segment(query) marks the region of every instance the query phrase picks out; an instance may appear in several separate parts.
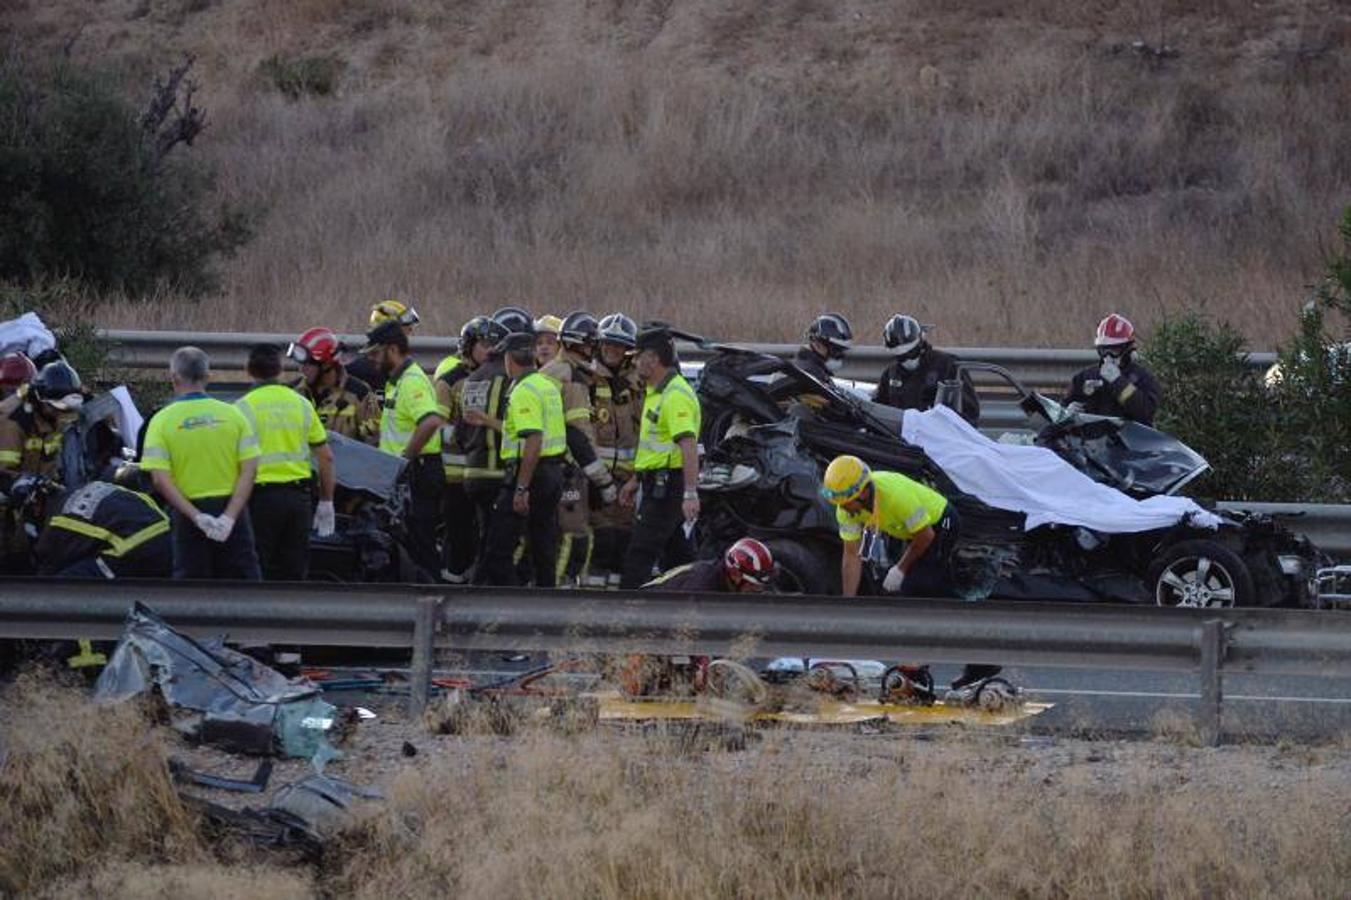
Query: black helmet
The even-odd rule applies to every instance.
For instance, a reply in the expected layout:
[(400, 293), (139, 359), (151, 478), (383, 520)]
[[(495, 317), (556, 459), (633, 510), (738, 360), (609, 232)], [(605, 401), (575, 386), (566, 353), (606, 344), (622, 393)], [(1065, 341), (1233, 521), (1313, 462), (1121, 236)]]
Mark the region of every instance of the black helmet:
[(598, 322), (594, 315), (585, 311), (575, 311), (570, 313), (564, 318), (560, 333), (560, 338), (565, 345), (589, 345), (596, 336), (598, 329)]
[(597, 340), (602, 343), (612, 343), (621, 345), (631, 349), (636, 348), (637, 338), (637, 326), (631, 318), (622, 313), (613, 313), (602, 318), (598, 324)]
[(41, 368), (30, 384), (28, 393), (35, 399), (40, 400), (62, 410), (78, 409), (83, 400), (81, 379), (73, 368), (64, 361), (50, 362)]
[(901, 357), (907, 357), (923, 347), (924, 341), (924, 329), (915, 318), (905, 315), (894, 315), (885, 325), (883, 331), (883, 344)]
[(533, 320), (529, 313), (519, 306), (507, 306), (499, 309), (492, 314), (492, 320), (502, 325), (511, 333), (533, 333), (534, 329)]
[(483, 315), (475, 315), (465, 322), (460, 332), (459, 340), (460, 344), (459, 349), (461, 353), (467, 352), (478, 338), (478, 334), (484, 323), (489, 321), (488, 317)]
[(492, 318), (483, 318), (474, 336), (475, 340), (484, 342), (491, 348), (495, 348), (508, 334), (513, 333), (508, 327)]
[(832, 355), (841, 355), (852, 347), (853, 339), (852, 329), (843, 315), (834, 313), (826, 313), (816, 318), (806, 331), (806, 338), (809, 342), (814, 340), (823, 342), (830, 348)]

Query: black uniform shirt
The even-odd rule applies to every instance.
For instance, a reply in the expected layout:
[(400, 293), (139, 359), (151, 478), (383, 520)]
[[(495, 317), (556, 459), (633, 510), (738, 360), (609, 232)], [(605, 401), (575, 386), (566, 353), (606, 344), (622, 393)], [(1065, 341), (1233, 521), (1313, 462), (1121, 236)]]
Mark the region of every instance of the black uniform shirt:
[[(875, 402), (901, 409), (928, 410), (934, 406), (940, 383), (957, 379), (959, 374), (957, 357), (930, 347), (922, 356), (916, 371), (906, 371), (898, 360), (893, 362), (882, 372), (873, 398)], [(979, 399), (969, 376), (961, 372), (962, 392), (962, 416), (973, 426), (977, 424), (980, 412)]]
[(1106, 384), (1101, 377), (1099, 366), (1091, 366), (1076, 374), (1062, 403), (1066, 405), (1075, 402), (1083, 404), (1085, 413), (1129, 419), (1152, 427), (1160, 400), (1161, 389), (1153, 375), (1141, 365), (1132, 360), (1123, 366), (1121, 375), (1113, 384)]

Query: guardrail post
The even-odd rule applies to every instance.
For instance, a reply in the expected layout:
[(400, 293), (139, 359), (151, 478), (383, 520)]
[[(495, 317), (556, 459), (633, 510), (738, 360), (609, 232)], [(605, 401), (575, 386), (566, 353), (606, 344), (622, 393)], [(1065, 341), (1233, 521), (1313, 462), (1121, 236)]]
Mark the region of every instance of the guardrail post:
[(1200, 631), (1200, 701), (1197, 713), (1197, 725), (1203, 745), (1210, 747), (1218, 746), (1221, 734), (1222, 677), (1221, 670), (1225, 647), (1225, 626), (1222, 620), (1208, 620), (1202, 624)]
[(410, 682), (409, 715), (415, 717), (420, 717), (427, 707), (430, 697), (435, 640), (441, 596), (423, 596), (417, 600)]

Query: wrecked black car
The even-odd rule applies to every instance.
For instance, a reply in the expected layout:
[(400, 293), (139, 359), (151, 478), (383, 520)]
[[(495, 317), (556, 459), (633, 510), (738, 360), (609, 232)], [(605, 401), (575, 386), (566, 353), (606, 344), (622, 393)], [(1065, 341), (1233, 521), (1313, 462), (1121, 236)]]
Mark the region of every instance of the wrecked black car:
[(408, 483), (404, 475), (406, 461), (371, 446), (329, 431), (328, 440), (334, 456), (336, 489), (335, 506), (338, 512), (335, 533), (327, 538), (311, 534), (310, 553), (310, 579), (349, 583), (417, 581), (416, 569), (405, 549), (405, 513), (409, 497)]
[[(1003, 373), (1041, 433), (1033, 446), (1012, 447), (983, 437), (946, 406), (917, 415), (871, 403), (850, 390), (827, 385), (778, 357), (722, 346), (700, 373), (698, 392), (703, 403), (705, 463), (700, 479), (703, 553), (713, 553), (748, 533), (768, 543), (783, 574), (783, 589), (815, 593), (838, 593), (840, 549), (833, 509), (817, 493), (824, 468), (836, 454), (855, 454), (876, 469), (897, 471), (932, 485), (956, 504), (964, 525), (952, 573), (964, 597), (1120, 602), (1199, 607), (1317, 604), (1311, 577), (1325, 558), (1307, 541), (1265, 516), (1213, 512), (1176, 494), (1207, 467), (1203, 459), (1175, 439), (1139, 424), (1072, 414)], [(865, 541), (864, 553), (878, 574), (891, 564), (897, 548)], [(876, 590), (880, 580), (865, 576), (864, 591)]]

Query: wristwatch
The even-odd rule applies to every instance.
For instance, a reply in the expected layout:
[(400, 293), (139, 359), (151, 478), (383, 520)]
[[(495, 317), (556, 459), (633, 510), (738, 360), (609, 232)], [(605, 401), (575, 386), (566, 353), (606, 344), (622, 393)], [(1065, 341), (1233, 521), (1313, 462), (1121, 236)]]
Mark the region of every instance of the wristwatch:
[(699, 500), (699, 495), (697, 489), (686, 489), (683, 494), (683, 500)]
[(517, 485), (515, 488), (515, 494), (525, 494), (529, 492), (529, 485)]

